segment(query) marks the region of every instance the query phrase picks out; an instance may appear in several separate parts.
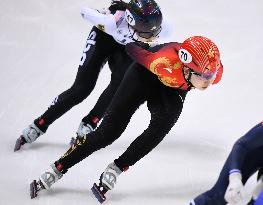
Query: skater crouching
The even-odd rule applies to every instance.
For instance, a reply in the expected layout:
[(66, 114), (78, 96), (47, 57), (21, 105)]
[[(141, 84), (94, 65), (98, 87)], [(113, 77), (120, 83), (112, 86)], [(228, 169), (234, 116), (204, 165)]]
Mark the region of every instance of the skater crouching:
[(82, 17), (94, 25), (88, 37), (82, 56), (74, 83), (70, 88), (59, 95), (54, 100), (47, 110), (32, 123), (22, 131), (22, 135), (16, 140), (14, 151), (18, 151), (24, 144), (30, 144), (34, 142), (47, 131), (48, 127), (55, 121), (76, 105), (80, 103), (90, 95), (94, 88), (101, 69), (107, 61), (111, 72), (111, 80), (108, 86), (103, 92), (99, 98), (95, 106), (88, 115), (83, 118), (77, 131), (77, 136), (82, 136), (94, 130), (99, 122), (103, 117), (105, 112), (113, 97), (129, 65), (133, 62), (125, 51), (125, 44), (136, 41), (145, 42), (156, 42), (162, 29), (162, 21), (163, 17), (159, 5), (153, 0), (132, 0), (127, 4), (120, 0), (113, 1), (109, 9), (100, 11), (89, 8), (85, 8), (81, 10)]
[[(249, 199), (249, 193), (246, 193), (244, 189), (244, 185), (249, 178), (258, 170), (263, 167), (263, 158), (261, 157), (263, 154), (263, 123), (259, 123), (249, 131), (235, 143), (222, 169), (219, 177), (217, 181), (213, 187), (208, 191), (196, 197), (189, 205), (225, 205), (228, 203), (232, 205), (237, 205), (241, 203), (245, 203), (244, 200)], [(249, 205), (253, 205), (258, 198), (259, 194), (263, 191), (263, 176), (260, 176), (258, 182), (255, 187), (253, 191), (253, 196), (251, 202), (246, 201)]]
[[(122, 155), (107, 167), (101, 176), (99, 186), (94, 186), (93, 191), (97, 197), (102, 203), (105, 199), (104, 194), (115, 186), (117, 178), (120, 174), (138, 161), (154, 149), (163, 139), (177, 121), (181, 113), (185, 97), (188, 91), (195, 88), (204, 90), (212, 84), (217, 84), (220, 80), (222, 75), (223, 69), (218, 48), (212, 41), (207, 38), (199, 36), (195, 36), (185, 40), (183, 43), (168, 43), (151, 48), (147, 51), (135, 44), (127, 44), (127, 50), (133, 59), (138, 62), (129, 68), (124, 77), (99, 127), (94, 131), (77, 140), (75, 144), (59, 159), (52, 164), (48, 171), (44, 172), (32, 185), (32, 198), (36, 197), (39, 187), (47, 189), (65, 174), (70, 168), (90, 155), (94, 152), (109, 145), (119, 138), (127, 126), (132, 116), (138, 107), (145, 102), (151, 114), (151, 119), (147, 129), (141, 135), (136, 138)], [(51, 177), (54, 180), (48, 180), (47, 176)]]

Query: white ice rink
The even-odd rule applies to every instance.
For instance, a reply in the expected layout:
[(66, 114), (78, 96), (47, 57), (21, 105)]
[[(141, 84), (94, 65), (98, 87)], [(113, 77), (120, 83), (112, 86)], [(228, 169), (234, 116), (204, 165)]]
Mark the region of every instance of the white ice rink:
[[(71, 86), (74, 80), (84, 45), (91, 26), (80, 17), (80, 9), (84, 6), (99, 8), (109, 5), (110, 0), (0, 0), (0, 127), (0, 205), (88, 205), (99, 204), (90, 191), (93, 182), (97, 182), (101, 173), (110, 162), (121, 154), (131, 142), (137, 136), (146, 128), (149, 121), (149, 114), (145, 105), (135, 114), (129, 126), (121, 138), (112, 145), (96, 153), (73, 168), (48, 192), (40, 193), (39, 198), (31, 200), (29, 196), (29, 184), (32, 179), (36, 178), (66, 151), (69, 139), (73, 136), (82, 118), (93, 106), (101, 93), (109, 82), (110, 72), (107, 66), (102, 70), (94, 92), (82, 103), (72, 109), (53, 124), (45, 135), (32, 145), (24, 147), (21, 151), (14, 153), (13, 148), (15, 141), (25, 127), (46, 110), (53, 98)], [(263, 120), (263, 94), (262, 90), (263, 64), (262, 56), (263, 48), (263, 0), (186, 0), (182, 1), (172, 0), (159, 0), (164, 15), (174, 28), (170, 41), (181, 41), (192, 35), (204, 35), (215, 41), (221, 52), (224, 71), (222, 82), (206, 91), (191, 91), (187, 97), (181, 117), (162, 143), (153, 151), (120, 177), (116, 189), (107, 194), (108, 200), (105, 204), (118, 205), (187, 205), (190, 200), (213, 185), (225, 160), (235, 140), (240, 137), (254, 125)]]

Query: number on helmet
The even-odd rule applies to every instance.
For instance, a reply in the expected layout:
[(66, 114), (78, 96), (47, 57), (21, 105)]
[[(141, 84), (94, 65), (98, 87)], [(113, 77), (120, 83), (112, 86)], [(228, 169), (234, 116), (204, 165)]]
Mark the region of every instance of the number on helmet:
[(133, 16), (129, 10), (126, 10), (125, 13), (125, 18), (129, 25), (130, 24), (132, 26), (136, 25), (135, 24), (135, 20)]
[(179, 55), (180, 60), (184, 63), (188, 63), (192, 62), (192, 56), (188, 51), (184, 49), (180, 49), (178, 53)]

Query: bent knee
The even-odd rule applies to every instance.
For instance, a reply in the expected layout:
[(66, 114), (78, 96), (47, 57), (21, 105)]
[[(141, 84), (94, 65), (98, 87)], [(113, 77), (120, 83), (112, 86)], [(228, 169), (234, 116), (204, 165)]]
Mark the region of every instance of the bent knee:
[(156, 115), (154, 114), (152, 115), (151, 122), (149, 123), (154, 124), (159, 126), (156, 127), (159, 127), (163, 129), (170, 129), (176, 122), (178, 118), (178, 116), (174, 115), (169, 114), (171, 113), (163, 113), (161, 114), (156, 114)]
[(72, 100), (73, 100), (77, 103), (79, 103), (86, 99), (90, 93), (91, 92), (87, 89), (83, 88), (79, 88), (72, 86), (70, 89), (71, 96)]

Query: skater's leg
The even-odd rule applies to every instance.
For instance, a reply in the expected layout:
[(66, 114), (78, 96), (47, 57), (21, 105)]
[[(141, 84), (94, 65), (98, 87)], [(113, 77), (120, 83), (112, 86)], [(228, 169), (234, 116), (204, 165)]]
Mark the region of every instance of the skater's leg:
[[(110, 84), (108, 86), (101, 95), (98, 100), (96, 104), (89, 114), (82, 119), (82, 123), (85, 125), (89, 125), (94, 129), (96, 128), (97, 124), (102, 118), (114, 95), (122, 80), (125, 73), (129, 67), (134, 62), (131, 58), (126, 52), (124, 47), (122, 46), (119, 50), (108, 57), (108, 64), (111, 71), (111, 73), (112, 71)], [(144, 44), (146, 45), (142, 45), (145, 49), (149, 47), (148, 44)], [(78, 133), (82, 136), (88, 133), (82, 133), (84, 134)], [(84, 129), (85, 131), (85, 126)]]
[[(96, 83), (101, 67), (107, 58), (115, 49), (119, 49), (118, 45), (111, 36), (108, 35), (94, 27), (89, 35), (86, 46), (84, 50), (80, 65), (79, 66), (77, 75), (72, 87), (61, 94), (56, 98), (46, 112), (38, 118), (29, 126), (23, 132), (22, 139), (23, 137), (24, 141), (30, 143), (34, 141), (42, 134), (47, 130), (48, 126), (70, 109), (77, 104), (84, 100), (90, 93), (93, 89)], [(31, 128), (35, 126), (37, 129), (32, 130)]]
[(117, 182), (117, 178), (120, 174), (138, 161), (147, 154), (155, 147), (161, 142), (164, 137), (170, 130), (179, 117), (183, 106), (183, 102), (185, 97), (186, 92), (176, 90), (167, 87), (161, 84), (157, 78), (151, 74), (147, 73), (145, 76), (144, 80), (146, 80), (145, 85), (147, 92), (147, 104), (149, 109), (151, 113), (151, 119), (150, 124), (146, 130), (135, 140), (132, 143), (128, 148), (121, 156), (108, 166), (101, 176), (100, 183), (99, 187), (95, 183), (92, 190), (96, 197), (100, 200), (104, 193), (99, 188), (103, 188), (103, 190), (108, 190), (113, 188)]
[[(231, 152), (226, 161), (222, 169), (219, 177), (217, 181), (213, 187), (208, 191), (200, 195), (194, 199), (194, 203), (191, 204), (193, 205), (223, 205), (227, 204), (224, 198), (225, 193), (229, 183), (229, 179), (230, 163), (232, 159), (232, 152)], [(257, 152), (261, 152), (260, 151), (256, 149), (254, 153), (249, 154), (245, 159), (244, 164), (243, 162), (244, 166), (241, 169), (242, 177), (242, 181), (244, 185), (250, 177), (256, 172), (259, 167), (263, 165), (263, 160), (260, 158), (255, 159), (256, 154), (255, 152)]]
[[(108, 58), (108, 63), (111, 71), (112, 71), (110, 83), (100, 96), (97, 102), (94, 107), (87, 116), (86, 116), (82, 119), (82, 123), (85, 125), (90, 125), (94, 130), (96, 127), (98, 122), (103, 118), (104, 114), (112, 99), (115, 93), (121, 82), (126, 71), (132, 63), (133, 62), (129, 56), (128, 56), (123, 48), (119, 51), (115, 53)], [(87, 133), (79, 131), (77, 135), (82, 136)]]
[[(151, 114), (151, 118), (150, 123), (147, 129), (138, 137), (134, 140), (128, 148), (119, 158), (115, 160), (116, 165), (122, 169), (126, 168), (133, 165), (147, 154), (160, 143), (176, 122), (179, 117), (183, 107), (183, 103), (186, 93), (187, 92), (177, 90), (167, 87), (163, 85), (156, 79), (158, 82), (153, 83), (153, 87), (150, 88), (148, 93), (147, 102), (148, 107)], [(159, 85), (154, 87), (155, 84)]]
[(224, 196), (226, 190), (229, 182), (228, 178), (229, 176), (229, 170), (231, 158), (231, 156), (230, 154), (224, 165), (222, 169), (218, 179), (213, 188), (206, 192), (196, 197), (190, 205), (225, 205), (226, 203)]
[(30, 185), (30, 191), (31, 199), (37, 197), (39, 191), (43, 189), (50, 189), (52, 185), (60, 179), (61, 179), (63, 175), (61, 171), (62, 169), (62, 168), (59, 164), (55, 163), (56, 164), (51, 164), (49, 168), (43, 173), (41, 175), (39, 179), (40, 180), (33, 180), (33, 181)]
[(100, 31), (96, 28), (93, 28), (88, 38), (78, 70), (77, 75), (73, 84), (69, 89), (62, 93), (54, 100), (52, 104), (48, 109), (41, 117), (45, 122), (48, 127), (51, 124), (74, 106), (83, 101), (91, 92), (94, 88), (100, 71), (110, 53), (114, 50), (107, 47), (115, 44), (114, 40), (107, 35)]
[(119, 137), (125, 129), (131, 118), (131, 117), (136, 110), (145, 100), (144, 82), (142, 81), (139, 70), (136, 66), (138, 66), (136, 63), (135, 67), (130, 67), (125, 76), (112, 101), (106, 112), (105, 116), (101, 124), (98, 129), (82, 138), (78, 139), (76, 144), (71, 147), (61, 158), (59, 161), (63, 166), (66, 171), (68, 169), (85, 158), (97, 150), (105, 147), (109, 145)]

